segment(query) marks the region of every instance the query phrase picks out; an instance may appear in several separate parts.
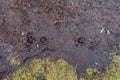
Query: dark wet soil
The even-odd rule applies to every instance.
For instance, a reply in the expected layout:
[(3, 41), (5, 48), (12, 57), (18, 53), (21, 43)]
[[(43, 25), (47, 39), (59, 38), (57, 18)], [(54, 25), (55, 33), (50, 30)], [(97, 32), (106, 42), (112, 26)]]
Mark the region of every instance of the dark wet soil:
[(111, 61), (111, 56), (114, 54), (118, 54), (118, 45), (120, 42), (120, 0), (0, 0), (0, 76), (9, 73), (15, 69), (16, 69), (9, 65), (9, 60), (6, 58), (11, 54), (15, 54), (19, 55), (19, 59), (23, 62), (24, 62), (30, 58), (37, 56), (41, 57), (42, 58), (51, 57), (56, 60), (57, 59), (62, 58), (64, 59), (75, 67), (77, 71), (78, 75), (83, 75), (86, 67), (96, 67), (101, 70), (103, 70)]

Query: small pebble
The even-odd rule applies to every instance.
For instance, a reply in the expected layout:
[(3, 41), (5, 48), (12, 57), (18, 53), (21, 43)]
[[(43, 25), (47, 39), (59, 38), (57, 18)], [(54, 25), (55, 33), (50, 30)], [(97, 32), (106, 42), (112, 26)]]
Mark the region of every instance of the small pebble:
[(25, 34), (26, 33), (22, 32), (21, 35), (24, 36)]
[(99, 65), (99, 63), (97, 62), (94, 63), (97, 65)]
[(110, 31), (108, 29), (107, 31), (107, 35), (110, 35)]
[(104, 32), (104, 28), (99, 32), (102, 33)]
[(38, 47), (39, 47), (39, 44), (35, 45)]

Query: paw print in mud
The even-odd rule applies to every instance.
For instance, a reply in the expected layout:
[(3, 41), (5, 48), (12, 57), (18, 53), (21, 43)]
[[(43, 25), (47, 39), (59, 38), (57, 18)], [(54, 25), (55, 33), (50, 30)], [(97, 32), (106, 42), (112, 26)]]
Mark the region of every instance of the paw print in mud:
[(30, 48), (33, 43), (34, 43), (36, 39), (33, 37), (33, 33), (29, 32), (28, 32), (26, 36), (26, 43), (25, 44), (26, 48)]
[(75, 46), (79, 47), (80, 46), (84, 46), (86, 42), (86, 38), (84, 37), (80, 37), (76, 39), (75, 40)]
[(40, 43), (43, 45), (49, 44), (48, 43), (48, 38), (44, 36), (43, 35), (40, 39)]

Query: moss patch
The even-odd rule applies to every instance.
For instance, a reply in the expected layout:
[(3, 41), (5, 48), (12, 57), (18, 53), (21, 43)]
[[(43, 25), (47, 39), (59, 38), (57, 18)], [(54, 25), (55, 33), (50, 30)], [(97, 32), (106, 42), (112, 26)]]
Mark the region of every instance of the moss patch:
[[(75, 69), (69, 64), (65, 61), (63, 59), (59, 59), (59, 60), (55, 62), (51, 61), (48, 59), (43, 60), (41, 59), (36, 59), (32, 60), (29, 64), (27, 64), (19, 69), (19, 70), (8, 76), (3, 80), (78, 80), (77, 77)], [(108, 65), (110, 66), (106, 68), (105, 73), (101, 73), (101, 72), (95, 69), (91, 68), (90, 67), (86, 69), (86, 71), (88, 75), (84, 77), (80, 78), (80, 80), (120, 80), (120, 56), (113, 56), (113, 59), (112, 64)]]
[(107, 69), (105, 74), (103, 78), (105, 79), (103, 80), (120, 80), (120, 56), (114, 56), (113, 58), (113, 62)]
[(94, 69), (89, 67), (89, 68), (86, 69), (86, 71), (88, 75), (92, 75), (94, 71)]
[[(111, 65), (110, 63), (110, 66), (106, 68), (106, 69), (105, 73), (102, 73), (98, 71), (95, 69), (95, 70), (91, 68), (89, 68), (86, 70), (88, 74), (86, 77), (80, 78), (80, 80), (120, 80), (120, 56), (113, 56), (113, 61)], [(94, 73), (94, 74), (93, 75), (93, 73)]]
[(51, 63), (51, 64), (48, 69), (48, 71), (46, 75), (46, 79), (49, 80), (77, 80), (77, 75), (76, 77), (75, 71), (72, 66), (67, 63), (66, 62), (62, 60), (59, 60), (55, 63)]
[(5, 78), (4, 80), (77, 80), (77, 76), (75, 71), (73, 67), (62, 59), (59, 60), (55, 62), (53, 62), (47, 59), (48, 60), (35, 59), (27, 65), (25, 65), (25, 66), (21, 68), (17, 71), (10, 75)]

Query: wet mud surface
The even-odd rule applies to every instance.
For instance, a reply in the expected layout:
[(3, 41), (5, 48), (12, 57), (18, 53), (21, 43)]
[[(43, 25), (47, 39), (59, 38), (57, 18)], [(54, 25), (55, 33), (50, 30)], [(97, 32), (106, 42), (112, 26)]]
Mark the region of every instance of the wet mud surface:
[(103, 70), (111, 61), (111, 56), (114, 54), (118, 54), (119, 48), (118, 50), (118, 46), (120, 42), (120, 0), (0, 0), (0, 76), (7, 74), (19, 67), (11, 66), (9, 63), (8, 56), (13, 54), (18, 55), (18, 57), (23, 63), (29, 59), (30, 58), (34, 58), (32, 57), (38, 56), (42, 58), (51, 57), (56, 60), (57, 59), (62, 58), (64, 59), (75, 67), (77, 71), (78, 75), (80, 75), (84, 74), (86, 66), (87, 67), (96, 67), (101, 70)]

